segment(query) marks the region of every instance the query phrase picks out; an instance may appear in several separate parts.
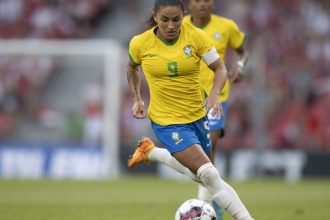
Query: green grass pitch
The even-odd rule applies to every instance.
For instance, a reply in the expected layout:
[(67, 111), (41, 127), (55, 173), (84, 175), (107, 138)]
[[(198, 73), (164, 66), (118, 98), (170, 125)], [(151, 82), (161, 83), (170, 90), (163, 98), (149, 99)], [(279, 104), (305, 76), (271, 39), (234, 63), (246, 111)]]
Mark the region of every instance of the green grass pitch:
[[(191, 182), (166, 180), (154, 177), (133, 177), (116, 180), (98, 181), (82, 181), (20, 180), (0, 180), (0, 220), (7, 220), (174, 220), (175, 211), (180, 204), (187, 199), (195, 197), (197, 184)], [(266, 179), (239, 183), (229, 182), (237, 191), (256, 220), (330, 220), (330, 179), (305, 180), (296, 184), (289, 184), (280, 180)], [(228, 215), (224, 215), (226, 220), (232, 219)]]

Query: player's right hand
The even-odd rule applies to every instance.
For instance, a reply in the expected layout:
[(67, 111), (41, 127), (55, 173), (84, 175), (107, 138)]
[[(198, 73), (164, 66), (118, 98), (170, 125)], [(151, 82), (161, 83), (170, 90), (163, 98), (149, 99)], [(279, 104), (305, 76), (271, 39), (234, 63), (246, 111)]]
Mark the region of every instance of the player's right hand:
[(243, 70), (241, 67), (237, 66), (235, 68), (228, 73), (228, 78), (231, 83), (237, 83), (242, 81), (244, 77)]
[(133, 117), (137, 118), (138, 119), (142, 119), (146, 117), (147, 116), (146, 113), (144, 109), (144, 104), (143, 100), (137, 100), (139, 101), (134, 101), (134, 103), (132, 109), (132, 113)]

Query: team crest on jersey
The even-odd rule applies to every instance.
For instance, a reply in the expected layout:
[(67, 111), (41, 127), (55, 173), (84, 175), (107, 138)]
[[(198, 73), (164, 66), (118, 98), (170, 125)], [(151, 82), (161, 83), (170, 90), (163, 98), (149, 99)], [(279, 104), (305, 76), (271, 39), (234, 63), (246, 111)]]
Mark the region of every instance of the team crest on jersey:
[(218, 40), (222, 37), (221, 36), (220, 32), (215, 32), (214, 35), (214, 39), (216, 40)]
[(190, 45), (188, 45), (183, 48), (184, 54), (188, 57), (192, 55), (192, 49)]

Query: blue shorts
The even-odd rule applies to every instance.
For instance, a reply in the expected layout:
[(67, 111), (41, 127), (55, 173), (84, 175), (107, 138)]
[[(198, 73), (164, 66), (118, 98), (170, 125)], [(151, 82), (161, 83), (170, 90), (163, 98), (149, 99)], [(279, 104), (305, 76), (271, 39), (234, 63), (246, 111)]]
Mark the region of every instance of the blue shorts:
[(211, 112), (211, 110), (208, 115), (208, 116), (210, 131), (215, 131), (224, 128), (225, 124), (225, 120), (227, 113), (228, 104), (227, 101), (226, 102), (222, 102), (222, 107), (224, 115), (225, 116), (223, 116), (219, 118), (212, 117)]
[(181, 151), (189, 147), (194, 144), (200, 144), (206, 154), (210, 153), (212, 149), (212, 145), (210, 137), (209, 130), (208, 121), (206, 117), (204, 117), (194, 122), (186, 124), (180, 124), (163, 126), (150, 122), (155, 135), (171, 154), (177, 152)]

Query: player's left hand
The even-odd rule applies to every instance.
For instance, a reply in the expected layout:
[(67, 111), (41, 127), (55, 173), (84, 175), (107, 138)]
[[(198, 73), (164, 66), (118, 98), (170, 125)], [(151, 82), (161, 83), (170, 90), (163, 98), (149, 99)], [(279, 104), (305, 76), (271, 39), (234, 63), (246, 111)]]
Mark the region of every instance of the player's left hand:
[(221, 103), (218, 100), (218, 96), (214, 96), (210, 95), (203, 101), (203, 106), (208, 114), (211, 109), (212, 109), (212, 114), (211, 112), (212, 117), (219, 118), (223, 116), (223, 111)]
[(231, 70), (228, 74), (228, 78), (231, 83), (237, 83), (243, 80), (244, 76), (243, 69), (239, 66), (235, 66), (233, 70)]

